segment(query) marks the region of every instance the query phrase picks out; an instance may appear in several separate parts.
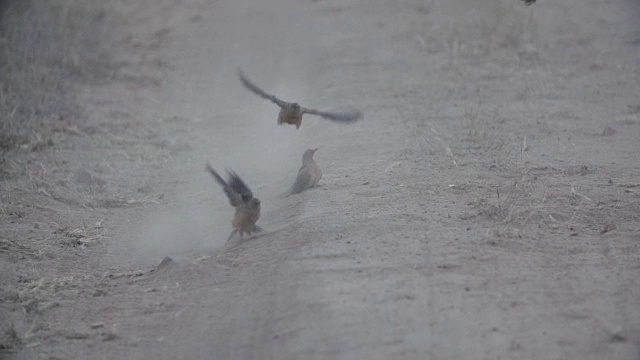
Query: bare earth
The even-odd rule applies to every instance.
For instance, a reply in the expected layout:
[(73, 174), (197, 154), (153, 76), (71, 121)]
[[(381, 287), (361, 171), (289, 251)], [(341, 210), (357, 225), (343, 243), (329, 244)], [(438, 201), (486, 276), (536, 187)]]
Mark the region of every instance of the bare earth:
[[(27, 165), (8, 159), (3, 166), (0, 212), (0, 317), (7, 359), (640, 359), (640, 55), (640, 6), (637, 1), (541, 0), (526, 8), (520, 1), (321, 0), (302, 1), (113, 0), (109, 5), (118, 24), (113, 31), (115, 58), (123, 64), (111, 83), (88, 85), (82, 95), (87, 122), (58, 133), (54, 146), (28, 154)], [(225, 244), (233, 212), (220, 188), (203, 169), (207, 160), (217, 169), (233, 168), (262, 200), (261, 235)], [(244, 90), (235, 75), (238, 65), (259, 85), (285, 99), (324, 110), (363, 110), (364, 120), (345, 126), (307, 115), (300, 128), (276, 125), (277, 107)], [(276, 197), (292, 184), (305, 149), (319, 147), (315, 159), (323, 170), (322, 186), (281, 200)], [(166, 255), (174, 260), (157, 267)]]

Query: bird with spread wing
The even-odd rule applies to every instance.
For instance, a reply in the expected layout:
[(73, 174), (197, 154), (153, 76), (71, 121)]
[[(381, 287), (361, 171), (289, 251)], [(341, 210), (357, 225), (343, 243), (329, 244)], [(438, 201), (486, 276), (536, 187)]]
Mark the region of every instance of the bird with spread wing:
[(228, 198), (231, 206), (235, 208), (235, 214), (232, 223), (233, 230), (226, 241), (228, 241), (239, 232), (242, 241), (245, 232), (250, 235), (254, 232), (258, 232), (263, 231), (259, 226), (255, 225), (260, 216), (261, 204), (260, 200), (254, 197), (251, 191), (239, 176), (235, 172), (227, 170), (229, 177), (228, 183), (217, 173), (209, 163), (206, 163), (206, 169), (222, 187)]
[(309, 114), (316, 115), (329, 120), (340, 123), (349, 123), (354, 122), (362, 118), (361, 112), (326, 112), (304, 107), (295, 102), (287, 102), (277, 98), (273, 95), (267, 93), (260, 88), (247, 78), (243, 72), (239, 67), (238, 75), (241, 82), (246, 88), (257, 95), (274, 103), (280, 107), (280, 111), (277, 120), (278, 125), (285, 124), (295, 125), (297, 130), (301, 125), (303, 114)]

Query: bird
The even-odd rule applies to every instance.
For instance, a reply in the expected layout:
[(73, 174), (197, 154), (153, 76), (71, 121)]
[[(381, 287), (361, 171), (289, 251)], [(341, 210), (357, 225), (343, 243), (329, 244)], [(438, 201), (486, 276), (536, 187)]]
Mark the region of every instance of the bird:
[(313, 157), (318, 148), (307, 149), (302, 156), (302, 165), (297, 174), (296, 180), (289, 190), (279, 197), (284, 197), (302, 192), (303, 191), (310, 188), (316, 187), (322, 176), (322, 172), (320, 168), (314, 160)]
[(528, 6), (536, 2), (536, 0), (520, 0), (523, 1), (526, 6)]
[(210, 163), (206, 163), (206, 169), (222, 187), (228, 198), (231, 206), (235, 208), (235, 214), (232, 223), (233, 229), (227, 240), (228, 241), (239, 232), (241, 241), (243, 240), (245, 232), (249, 235), (262, 231), (262, 228), (256, 225), (256, 223), (260, 217), (261, 203), (259, 199), (253, 196), (252, 192), (240, 177), (233, 171), (227, 169), (228, 177), (227, 183), (214, 169)]
[(286, 124), (295, 125), (297, 130), (301, 125), (303, 114), (313, 114), (332, 121), (340, 123), (352, 123), (362, 118), (362, 113), (358, 112), (326, 112), (304, 107), (295, 102), (288, 102), (281, 100), (276, 97), (265, 92), (247, 78), (241, 68), (238, 68), (238, 76), (242, 84), (249, 90), (257, 95), (274, 103), (280, 107), (280, 111), (277, 120), (277, 125)]

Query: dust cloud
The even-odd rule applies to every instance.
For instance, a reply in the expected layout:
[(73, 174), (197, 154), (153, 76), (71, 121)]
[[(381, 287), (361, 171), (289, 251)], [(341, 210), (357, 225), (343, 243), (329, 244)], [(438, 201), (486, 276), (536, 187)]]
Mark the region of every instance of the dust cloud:
[[(314, 96), (322, 90), (314, 88), (314, 78), (319, 60), (306, 36), (299, 32), (290, 30), (291, 26), (303, 28), (305, 24), (297, 23), (289, 24), (273, 23), (267, 12), (261, 13), (254, 7), (234, 7), (228, 11), (244, 13), (214, 19), (218, 27), (222, 27), (227, 38), (212, 45), (197, 45), (202, 49), (195, 58), (185, 57), (176, 60), (178, 69), (190, 69), (170, 76), (162, 99), (156, 99), (157, 104), (165, 104), (167, 114), (175, 113), (204, 128), (202, 136), (191, 144), (194, 150), (175, 161), (184, 173), (184, 178), (173, 194), (176, 210), (149, 214), (132, 233), (134, 252), (138, 258), (154, 261), (168, 255), (223, 246), (231, 230), (231, 220), (234, 212), (221, 188), (203, 169), (207, 160), (222, 175), (225, 169), (232, 169), (242, 178), (262, 202), (262, 215), (258, 225), (281, 205), (276, 197), (288, 189), (294, 180), (304, 151), (309, 148), (321, 147), (315, 158), (322, 164), (323, 152), (332, 147), (331, 143), (318, 143), (316, 133), (321, 132), (339, 132), (336, 125), (312, 116), (305, 116), (300, 130), (290, 125), (276, 126), (279, 107), (251, 93), (241, 85), (237, 77), (237, 70), (240, 66), (250, 78), (265, 90), (285, 100), (298, 102), (305, 106), (330, 110), (340, 106), (317, 100)], [(228, 129), (228, 123), (240, 124), (237, 134), (217, 133), (215, 128)], [(237, 16), (251, 18), (252, 26), (248, 28), (242, 23), (227, 21)], [(275, 51), (283, 41), (289, 44), (287, 53)], [(185, 47), (185, 53), (192, 50), (193, 44), (176, 45)], [(258, 58), (246, 55), (260, 52), (265, 55)], [(256, 33), (255, 28), (262, 27), (270, 31)], [(266, 33), (280, 35), (274, 37)]]

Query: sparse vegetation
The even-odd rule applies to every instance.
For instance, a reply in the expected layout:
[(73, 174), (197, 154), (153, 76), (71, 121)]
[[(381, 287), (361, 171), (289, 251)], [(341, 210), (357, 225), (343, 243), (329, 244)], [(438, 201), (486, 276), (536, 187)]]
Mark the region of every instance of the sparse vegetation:
[[(312, 1), (275, 4), (168, 0), (120, 0), (106, 4), (76, 0), (13, 0), (3, 13), (1, 45), (14, 41), (20, 30), (58, 27), (43, 36), (42, 48), (27, 49), (24, 40), (2, 48), (50, 57), (21, 64), (2, 52), (1, 69), (11, 69), (16, 85), (6, 80), (0, 105), (3, 130), (0, 142), (0, 353), (21, 352), (16, 357), (61, 358), (143, 358), (150, 353), (188, 358), (207, 353), (217, 357), (302, 357), (307, 354), (348, 358), (403, 357), (465, 358), (480, 353), (489, 358), (540, 358), (584, 358), (635, 355), (640, 319), (637, 308), (639, 192), (637, 160), (637, 85), (629, 71), (636, 62), (628, 34), (620, 34), (612, 3), (544, 2), (525, 8), (519, 0), (369, 2), (364, 0), (339, 3)], [(320, 122), (299, 133), (276, 127), (258, 107), (247, 106), (232, 72), (240, 60), (277, 84), (278, 91), (296, 91), (300, 97), (313, 98), (316, 87), (327, 104), (334, 98), (366, 107), (367, 117), (361, 125), (339, 128)], [(264, 202), (265, 235), (249, 241), (224, 244), (229, 224), (227, 204), (217, 200), (202, 166), (205, 160), (245, 169)], [(282, 202), (274, 197), (298, 166), (299, 147), (327, 146), (318, 164), (328, 173), (320, 189)], [(580, 22), (595, 35), (566, 37), (565, 21)], [(113, 10), (123, 15), (105, 39), (100, 38)], [(618, 41), (593, 57), (590, 46), (611, 39)], [(106, 41), (114, 41), (108, 53), (118, 61), (96, 59)], [(548, 47), (531, 40), (539, 29)], [(39, 86), (32, 73), (50, 76)], [(592, 57), (608, 66), (592, 70)], [(113, 80), (99, 86), (86, 83), (106, 78)], [(307, 340), (321, 339), (322, 350)]]
[[(25, 269), (36, 269), (32, 262), (44, 261), (54, 254), (56, 249), (72, 246), (81, 250), (103, 238), (105, 230), (101, 222), (94, 222), (93, 226), (67, 227), (68, 219), (59, 219), (62, 224), (53, 232), (51, 226), (56, 224), (47, 207), (47, 199), (78, 200), (72, 205), (83, 206), (90, 194), (101, 191), (105, 184), (100, 178), (64, 171), (61, 167), (67, 160), (56, 157), (58, 149), (84, 121), (83, 110), (77, 95), (83, 85), (109, 78), (113, 70), (108, 50), (110, 40), (106, 35), (108, 17), (98, 4), (87, 4), (78, 0), (8, 0), (0, 3), (0, 183), (0, 215), (3, 225), (0, 234), (0, 255), (11, 264), (13, 271), (5, 272), (0, 278), (0, 352), (17, 350), (33, 341), (28, 338), (38, 331), (37, 321), (27, 319), (32, 311), (44, 311), (56, 304), (44, 302), (38, 305), (38, 299), (23, 297), (27, 292), (18, 292), (9, 279), (16, 274), (24, 274)], [(15, 306), (21, 306), (24, 316), (16, 316)]]
[[(535, 23), (531, 18), (532, 12), (528, 9), (516, 8), (511, 0), (470, 1), (466, 0), (440, 4), (436, 10), (441, 17), (438, 21), (426, 23), (427, 28), (421, 37), (428, 48), (445, 48), (453, 58), (467, 58), (487, 55), (496, 50), (505, 49), (522, 49), (531, 43), (536, 41)], [(439, 45), (432, 44), (435, 40)], [(439, 36), (431, 34), (443, 34)]]
[(80, 112), (72, 87), (82, 82), (98, 80), (107, 76), (110, 68), (107, 53), (96, 45), (100, 40), (105, 29), (105, 12), (89, 12), (83, 2), (71, 0), (4, 1), (0, 12), (0, 106), (0, 149), (4, 152), (16, 149), (28, 151), (38, 151), (53, 145), (53, 131), (65, 127), (78, 120)]

